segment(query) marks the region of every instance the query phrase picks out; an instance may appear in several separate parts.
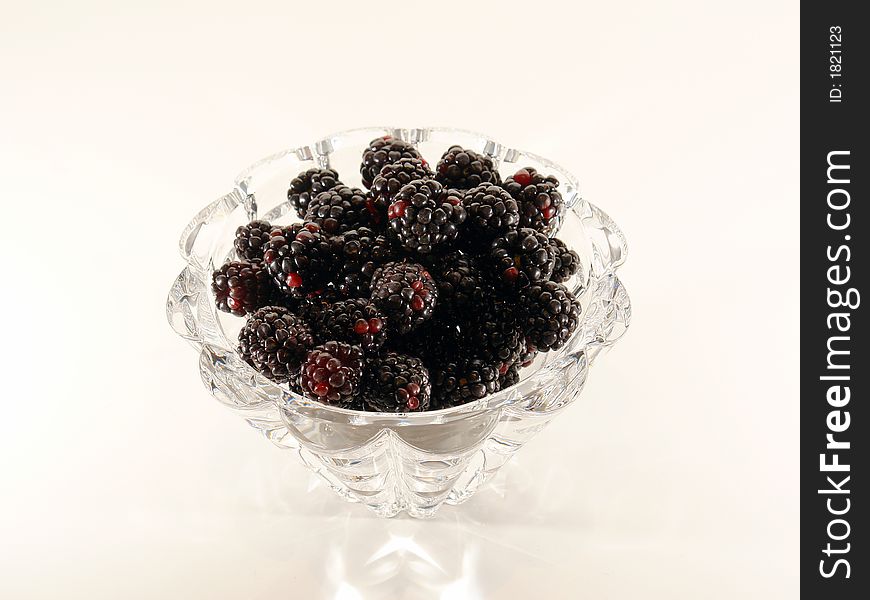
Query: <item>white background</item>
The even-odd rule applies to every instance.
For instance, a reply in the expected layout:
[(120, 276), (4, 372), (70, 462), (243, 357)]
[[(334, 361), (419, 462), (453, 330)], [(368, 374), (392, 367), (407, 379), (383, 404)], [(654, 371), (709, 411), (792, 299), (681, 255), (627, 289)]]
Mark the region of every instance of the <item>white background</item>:
[[(532, 2), (345, 3), (133, 2), (1, 2), (0, 21), (0, 175), (2, 179), (2, 411), (0, 419), (0, 597), (7, 598), (694, 598), (794, 598), (797, 594), (798, 530), (798, 5), (786, 1)], [(634, 322), (625, 338), (594, 366), (583, 398), (525, 448), (490, 486), (461, 508), (445, 507), (434, 521), (380, 520), (316, 484), (290, 454), (276, 449), (215, 402), (201, 386), (194, 353), (165, 324), (164, 297), (181, 266), (176, 239), (195, 211), (228, 190), (236, 172), (264, 155), (341, 129), (372, 124), (441, 125), (471, 128), (556, 160), (579, 175), (584, 196), (607, 210), (626, 232), (631, 248), (622, 276), (634, 302)]]

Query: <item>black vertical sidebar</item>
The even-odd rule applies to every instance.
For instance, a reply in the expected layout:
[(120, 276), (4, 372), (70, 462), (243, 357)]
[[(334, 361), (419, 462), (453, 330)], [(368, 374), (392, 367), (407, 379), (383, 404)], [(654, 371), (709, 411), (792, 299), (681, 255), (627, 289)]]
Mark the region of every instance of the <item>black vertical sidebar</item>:
[(866, 311), (870, 308), (870, 291), (863, 286), (869, 268), (866, 237), (870, 236), (868, 129), (870, 99), (866, 92), (870, 66), (867, 56), (870, 23), (860, 17), (861, 3), (815, 1), (801, 3), (801, 167), (801, 486), (801, 594), (807, 598), (847, 599), (865, 597), (870, 586), (870, 534), (867, 530), (870, 494), (857, 491), (870, 489), (870, 471), (865, 460), (870, 439), (870, 412), (865, 405), (870, 402), (870, 360)]

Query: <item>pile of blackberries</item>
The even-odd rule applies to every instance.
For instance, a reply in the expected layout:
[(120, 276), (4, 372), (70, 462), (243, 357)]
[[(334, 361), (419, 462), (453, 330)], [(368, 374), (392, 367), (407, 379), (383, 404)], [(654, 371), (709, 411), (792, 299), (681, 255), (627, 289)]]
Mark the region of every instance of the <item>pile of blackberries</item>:
[(441, 409), (480, 399), (518, 382), (520, 368), (530, 364), (537, 353), (561, 348), (580, 324), (580, 304), (563, 284), (580, 270), (580, 257), (555, 236), (566, 209), (555, 178), (524, 167), (503, 181), (491, 158), (458, 146), (449, 147), (433, 170), (413, 145), (389, 136), (373, 140), (364, 152), (360, 171), (368, 192), (342, 184), (335, 170), (313, 168), (299, 174), (289, 183), (288, 200), (303, 221), (281, 226), (257, 219), (237, 230), (234, 246), (238, 259), (214, 271), (212, 288), (219, 309), (248, 319), (238, 338), (241, 357), (265, 376), (315, 400), (338, 407), (396, 413)]

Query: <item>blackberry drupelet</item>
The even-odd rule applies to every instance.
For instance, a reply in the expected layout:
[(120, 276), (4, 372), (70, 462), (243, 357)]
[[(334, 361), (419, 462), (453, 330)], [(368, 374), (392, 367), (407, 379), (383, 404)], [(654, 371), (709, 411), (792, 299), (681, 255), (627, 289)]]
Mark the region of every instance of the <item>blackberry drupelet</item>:
[(349, 407), (360, 393), (365, 363), (362, 350), (357, 346), (335, 341), (329, 341), (310, 350), (301, 368), (299, 380), (304, 395), (323, 403), (340, 407)]
[(314, 328), (317, 337), (322, 341), (334, 340), (359, 345), (367, 355), (377, 352), (383, 345), (387, 338), (384, 319), (380, 311), (368, 299), (360, 298), (354, 298), (333, 303), (319, 312)]
[(310, 201), (319, 194), (340, 185), (338, 173), (334, 170), (330, 169), (312, 168), (299, 174), (291, 180), (288, 192), (288, 199), (300, 218), (304, 218)]
[(399, 255), (396, 249), (386, 235), (377, 233), (365, 226), (346, 232), (339, 236), (334, 236), (331, 241), (336, 259), (336, 274), (334, 284), (345, 297), (362, 297), (367, 298), (371, 296), (370, 285), (371, 277), (378, 266), (398, 259)]
[(212, 273), (212, 289), (215, 295), (216, 305), (220, 310), (239, 316), (252, 313), (258, 309), (274, 303), (278, 296), (277, 290), (267, 269), (260, 261), (240, 261), (227, 263)]
[(387, 352), (372, 362), (368, 379), (368, 385), (364, 393), (365, 402), (370, 409), (375, 411), (392, 413), (425, 411), (429, 408), (431, 396), (431, 387), (428, 370), (419, 358), (393, 352)]
[(452, 316), (454, 320), (461, 315), (482, 305), (490, 294), (491, 290), (484, 276), (473, 257), (454, 251), (443, 257), (435, 274), (439, 292), (439, 310)]
[(249, 317), (239, 335), (239, 351), (243, 359), (266, 377), (276, 382), (283, 383), (295, 378), (309, 350), (315, 346), (314, 337), (309, 325), (284, 307), (274, 306), (259, 309)]
[(502, 188), (495, 185), (483, 184), (465, 192), (463, 199), (463, 204), (467, 213), (467, 225), (469, 242), (478, 247), (482, 247), (494, 238), (518, 227), (520, 218), (519, 207), (516, 200)]
[(439, 308), (432, 317), (410, 332), (402, 336), (394, 336), (390, 338), (390, 348), (412, 356), (420, 357), (429, 370), (456, 359), (457, 354), (460, 350), (460, 334), (456, 323), (444, 315)]
[(580, 320), (581, 309), (578, 301), (564, 285), (549, 280), (531, 285), (519, 295), (518, 304), (521, 325), (529, 343), (538, 350), (544, 352), (562, 347), (578, 327)]
[(461, 231), (466, 215), (461, 198), (455, 192), (446, 190), (435, 180), (415, 180), (402, 188), (395, 196), (387, 212), (390, 229), (405, 250), (421, 255), (428, 255), (448, 248), (455, 243)]
[(270, 233), (274, 228), (268, 221), (260, 220), (254, 220), (247, 224), (241, 226), (236, 230), (234, 242), (234, 247), (239, 258), (243, 260), (253, 261), (262, 259), (265, 246), (270, 238)]
[(551, 238), (550, 243), (553, 248), (555, 256), (554, 269), (550, 280), (560, 283), (566, 282), (580, 270), (580, 256), (573, 250), (569, 249), (563, 241), (557, 238)]
[(521, 355), (518, 362), (519, 366), (524, 368), (529, 366), (533, 363), (538, 353), (537, 349), (526, 337), (524, 346), (525, 348), (524, 352)]
[(386, 317), (390, 330), (402, 336), (422, 324), (431, 317), (437, 302), (438, 290), (433, 278), (423, 266), (410, 262), (405, 261), (387, 263), (376, 270), (371, 280), (371, 300), (382, 312)]
[(325, 288), (331, 279), (334, 266), (334, 259), (329, 239), (321, 231), (319, 225), (312, 223), (290, 225), (279, 232), (273, 232), (264, 252), (264, 262), (281, 291), (296, 298), (303, 298), (308, 294)]
[(377, 177), (384, 166), (406, 158), (422, 159), (421, 155), (413, 145), (409, 143), (390, 136), (385, 136), (372, 140), (362, 156), (362, 161), (360, 171), (363, 184), (366, 188), (371, 188), (375, 177)]
[(304, 217), (305, 221), (315, 223), (321, 227), (324, 232), (330, 235), (338, 234), (362, 226), (382, 227), (383, 223), (381, 216), (370, 201), (365, 192), (357, 188), (340, 185), (329, 190), (322, 192), (310, 200)]
[(501, 179), (491, 157), (454, 145), (449, 148), (442, 156), (436, 166), (436, 179), (446, 187), (464, 190), (472, 188), (482, 184), (501, 184)]
[(371, 188), (375, 204), (385, 214), (394, 197), (401, 188), (415, 180), (433, 178), (433, 173), (424, 159), (406, 158), (385, 165), (374, 179)]
[(461, 359), (457, 361), (446, 364), (432, 373), (432, 388), (433, 402), (440, 408), (446, 408), (463, 404), (483, 398), (488, 395), (499, 391), (499, 372), (497, 367), (479, 359)]
[(559, 182), (555, 177), (542, 175), (533, 168), (528, 167), (519, 170), (505, 181), (502, 187), (516, 199), (520, 209), (520, 227), (528, 227), (550, 236), (555, 235), (560, 225), (565, 209), (563, 198), (558, 190)]
[(547, 236), (529, 227), (507, 232), (503, 237), (497, 238), (492, 242), (489, 258), (493, 269), (493, 274), (504, 289), (523, 289), (534, 283), (549, 279), (553, 271), (555, 260), (555, 254)]

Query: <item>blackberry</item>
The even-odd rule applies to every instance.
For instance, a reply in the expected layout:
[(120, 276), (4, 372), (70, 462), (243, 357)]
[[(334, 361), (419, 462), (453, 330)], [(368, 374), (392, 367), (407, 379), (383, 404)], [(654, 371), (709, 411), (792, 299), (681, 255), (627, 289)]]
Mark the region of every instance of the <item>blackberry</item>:
[(365, 227), (361, 227), (331, 238), (334, 253), (336, 257), (336, 268), (335, 285), (345, 297), (371, 297), (370, 280), (377, 267), (385, 263), (397, 260), (399, 256), (389, 239), (384, 235)]
[(555, 254), (547, 236), (529, 227), (507, 232), (503, 237), (497, 238), (492, 242), (489, 258), (494, 270), (494, 275), (502, 286), (508, 289), (523, 289), (534, 283), (549, 279), (553, 271), (555, 260)]
[(357, 346), (335, 341), (329, 341), (310, 350), (301, 368), (299, 380), (304, 395), (323, 403), (341, 407), (349, 407), (360, 393), (364, 369), (363, 351)]
[(415, 180), (433, 178), (433, 173), (424, 159), (406, 158), (393, 163), (385, 164), (372, 182), (371, 190), (374, 197), (375, 205), (385, 213), (392, 201), (401, 188)]
[(260, 220), (254, 220), (246, 225), (242, 225), (236, 230), (234, 242), (234, 247), (239, 258), (243, 260), (253, 261), (262, 259), (265, 245), (268, 243), (273, 226), (268, 221)]
[(403, 353), (421, 358), (430, 371), (455, 359), (460, 348), (460, 334), (457, 325), (448, 317), (436, 310), (435, 315), (406, 335), (391, 337), (391, 348)]
[(227, 262), (212, 274), (212, 289), (215, 295), (216, 305), (220, 310), (239, 316), (252, 313), (261, 308), (272, 304), (276, 299), (276, 290), (268, 271), (260, 261)]
[(315, 324), (315, 331), (320, 340), (325, 341), (333, 340), (351, 343), (359, 346), (368, 354), (376, 352), (386, 341), (385, 321), (379, 310), (368, 299), (356, 298), (336, 302), (320, 311)]
[(462, 346), (466, 355), (481, 359), (498, 367), (500, 373), (506, 372), (509, 367), (517, 363), (525, 351), (525, 338), (517, 320), (511, 305), (493, 298), (482, 311), (478, 311), (472, 316), (467, 316), (465, 322), (460, 325)]
[(537, 348), (526, 338), (524, 342), (524, 352), (520, 356), (518, 363), (520, 367), (527, 367), (531, 365), (535, 359), (538, 353)]
[(384, 136), (372, 140), (363, 154), (360, 171), (363, 184), (366, 188), (371, 188), (375, 177), (378, 176), (383, 166), (407, 158), (422, 159), (421, 155), (413, 145), (409, 143), (390, 136)]
[(376, 270), (371, 281), (371, 300), (382, 312), (386, 317), (391, 330), (400, 335), (405, 334), (417, 327), (431, 317), (437, 302), (438, 290), (432, 277), (424, 267), (418, 264), (405, 261), (387, 263)]
[(521, 316), (520, 324), (528, 340), (537, 350), (545, 352), (562, 347), (579, 326), (581, 309), (579, 303), (570, 291), (562, 284), (550, 281), (534, 283), (519, 295), (518, 308)]
[(491, 157), (454, 145), (449, 148), (442, 156), (436, 166), (436, 179), (446, 187), (458, 189), (470, 189), (482, 184), (501, 184), (501, 178), (495, 167)]
[(328, 238), (322, 233), (319, 226), (314, 223), (295, 224), (273, 233), (264, 252), (264, 261), (282, 293), (298, 298), (303, 298), (306, 294), (323, 289), (329, 283), (334, 265), (332, 248)]
[(551, 238), (550, 243), (553, 248), (555, 255), (554, 269), (550, 280), (560, 283), (566, 282), (580, 270), (580, 257), (576, 252), (568, 248), (564, 242), (557, 238)]
[(454, 192), (446, 190), (435, 180), (415, 180), (402, 188), (395, 196), (387, 212), (390, 228), (405, 250), (422, 255), (428, 255), (452, 245), (458, 237), (466, 217), (461, 198)]
[(392, 413), (425, 411), (430, 407), (431, 387), (428, 371), (419, 358), (389, 351), (372, 363), (365, 393), (365, 402), (369, 408), (376, 411)]
[(287, 382), (296, 376), (309, 350), (314, 347), (314, 336), (308, 324), (285, 308), (279, 306), (263, 307), (250, 315), (239, 335), (239, 352), (244, 360), (269, 379), (281, 383)]
[(307, 322), (313, 324), (317, 322), (323, 311), (335, 303), (345, 298), (334, 286), (329, 285), (322, 289), (305, 294), (305, 297), (298, 300), (295, 312)]
[(329, 190), (322, 192), (310, 200), (304, 217), (305, 221), (315, 223), (321, 227), (324, 232), (331, 235), (338, 234), (357, 227), (372, 225), (377, 226), (383, 223), (381, 217), (364, 191), (357, 188), (340, 185)]
[(288, 192), (288, 200), (295, 209), (300, 218), (304, 218), (310, 201), (319, 194), (341, 184), (338, 173), (334, 170), (330, 169), (312, 168), (299, 174), (291, 180)]
[(528, 167), (519, 170), (504, 182), (503, 187), (518, 202), (520, 210), (520, 227), (528, 227), (550, 236), (555, 234), (560, 226), (565, 210), (565, 205), (561, 194), (558, 190), (559, 182), (555, 177), (539, 174), (534, 168)]
[(507, 369), (505, 373), (499, 375), (499, 387), (500, 391), (512, 386), (519, 382), (520, 376), (518, 366), (513, 365)]
[(433, 400), (438, 408), (446, 408), (463, 404), (483, 398), (488, 395), (499, 391), (499, 372), (497, 367), (479, 359), (462, 359), (449, 363), (432, 373), (432, 390)]
[(494, 238), (518, 227), (520, 219), (519, 207), (516, 200), (505, 190), (495, 185), (484, 184), (466, 191), (463, 197), (463, 204), (467, 213), (468, 238), (479, 246), (483, 246)]
[(438, 268), (436, 277), (439, 293), (439, 305), (442, 312), (448, 313), (455, 318), (482, 305), (489, 294), (489, 286), (485, 283), (485, 279), (476, 262), (472, 257), (454, 251), (443, 257)]

